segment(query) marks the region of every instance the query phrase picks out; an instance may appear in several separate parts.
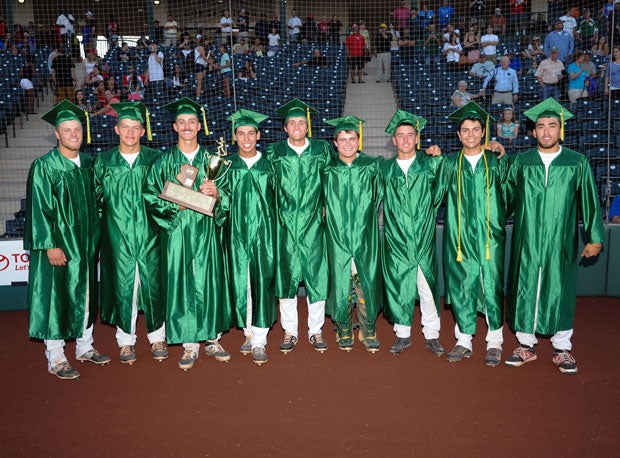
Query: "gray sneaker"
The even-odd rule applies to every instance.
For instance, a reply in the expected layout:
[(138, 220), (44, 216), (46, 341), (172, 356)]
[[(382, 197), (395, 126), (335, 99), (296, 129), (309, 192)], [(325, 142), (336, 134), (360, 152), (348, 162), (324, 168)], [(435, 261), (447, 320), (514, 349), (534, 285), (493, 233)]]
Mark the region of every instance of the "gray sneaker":
[(444, 348), (441, 344), (438, 339), (427, 339), (426, 338), (425, 343), (426, 348), (430, 350), (435, 356), (440, 357), (445, 353), (445, 349)]
[(489, 367), (494, 367), (498, 366), (501, 362), (502, 349), (498, 348), (489, 348), (486, 353), (485, 360), (485, 365)]
[(83, 362), (87, 361), (99, 365), (103, 365), (107, 364), (111, 362), (111, 358), (108, 356), (102, 355), (94, 348), (80, 356), (76, 357), (77, 360)]
[(253, 358), (253, 362), (259, 366), (269, 361), (268, 360), (268, 359), (265, 347), (261, 346), (257, 346), (259, 347), (255, 347), (251, 350)]
[(213, 356), (217, 361), (222, 362), (228, 362), (231, 358), (230, 354), (222, 347), (218, 340), (209, 340), (211, 341), (206, 341), (205, 352), (208, 356)]
[(402, 353), (405, 349), (410, 348), (412, 344), (411, 339), (410, 337), (406, 338), (402, 338), (398, 337), (395, 343), (389, 348), (389, 352), (392, 354), (398, 354)]
[(63, 362), (58, 364), (49, 369), (49, 373), (55, 375), (59, 378), (65, 380), (77, 379), (80, 375), (78, 371), (72, 367), (68, 361)]
[(248, 355), (253, 353), (252, 349), (251, 340), (249, 337), (246, 337), (244, 342), (241, 346), (240, 348), (240, 352), (244, 355)]
[(323, 353), (324, 352), (328, 349), (328, 347), (327, 343), (323, 340), (323, 337), (321, 333), (317, 333), (319, 334), (314, 334), (310, 336), (309, 341), (317, 352)]
[(185, 349), (185, 350), (178, 364), (179, 368), (185, 371), (189, 369), (193, 368), (194, 365), (198, 357), (197, 351), (190, 349)]
[(168, 358), (169, 354), (167, 348), (166, 343), (162, 341), (156, 342), (151, 345), (151, 352), (154, 359), (160, 362)]
[(279, 348), (282, 353), (286, 354), (292, 351), (297, 343), (298, 339), (297, 337), (289, 333), (285, 333), (284, 339), (281, 343)]
[(119, 359), (122, 364), (127, 364), (131, 365), (137, 360), (137, 356), (135, 352), (135, 346), (125, 345), (120, 347), (120, 352)]
[(456, 345), (447, 355), (448, 362), (452, 363), (461, 361), (464, 358), (468, 358), (472, 355), (472, 351), (465, 347), (460, 345)]

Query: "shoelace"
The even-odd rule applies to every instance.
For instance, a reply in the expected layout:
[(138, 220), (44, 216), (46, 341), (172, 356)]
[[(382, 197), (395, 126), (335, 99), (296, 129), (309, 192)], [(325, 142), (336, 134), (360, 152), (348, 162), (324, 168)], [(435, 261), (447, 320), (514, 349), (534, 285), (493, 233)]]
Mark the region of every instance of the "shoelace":
[(65, 361), (60, 364), (60, 368), (59, 372), (62, 370), (69, 371), (73, 369), (69, 362), (67, 361)]
[(575, 363), (575, 359), (574, 358), (570, 353), (566, 352), (561, 352), (556, 354), (556, 359), (557, 359), (562, 363), (567, 362), (571, 363)]
[(313, 336), (314, 338), (315, 343), (324, 343), (323, 339), (322, 334), (316, 334)]
[(152, 351), (164, 351), (164, 343), (162, 342), (157, 342), (152, 345)]
[(193, 359), (197, 359), (197, 352), (195, 352), (194, 350), (186, 349), (183, 354), (182, 359), (187, 359), (191, 358)]
[(127, 356), (131, 354), (132, 352), (132, 347), (130, 346), (123, 346), (121, 350), (121, 355), (123, 356)]
[(289, 344), (293, 342), (294, 336), (289, 334), (286, 334), (283, 340), (283, 344)]

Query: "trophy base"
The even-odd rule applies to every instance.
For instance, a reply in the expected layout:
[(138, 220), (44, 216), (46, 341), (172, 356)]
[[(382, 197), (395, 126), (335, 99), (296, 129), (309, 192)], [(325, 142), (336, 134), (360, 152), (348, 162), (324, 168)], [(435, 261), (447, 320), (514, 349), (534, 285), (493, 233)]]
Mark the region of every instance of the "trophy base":
[(162, 193), (158, 195), (159, 198), (179, 205), (195, 211), (209, 216), (213, 216), (213, 209), (217, 201), (216, 198), (203, 194), (202, 193), (185, 187), (179, 184), (168, 181), (166, 181)]

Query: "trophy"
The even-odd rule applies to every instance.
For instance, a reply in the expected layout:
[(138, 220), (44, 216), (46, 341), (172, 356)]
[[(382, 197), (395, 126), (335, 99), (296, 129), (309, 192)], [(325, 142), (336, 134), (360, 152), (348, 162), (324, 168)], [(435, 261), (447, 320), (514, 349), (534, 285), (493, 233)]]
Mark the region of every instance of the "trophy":
[[(166, 181), (162, 192), (158, 197), (209, 216), (213, 216), (213, 209), (218, 199), (194, 190), (192, 188), (197, 177), (199, 169), (188, 164), (183, 164), (180, 168), (180, 170), (176, 177), (179, 183), (175, 183), (170, 181)], [(205, 174), (207, 180), (215, 182), (222, 178), (227, 172), (231, 162), (223, 158), (228, 153), (224, 139), (220, 138), (218, 142), (217, 154), (210, 156), (207, 164), (205, 164), (207, 153), (203, 156), (203, 166)], [(219, 176), (221, 170), (223, 166), (227, 166), (226, 171)]]

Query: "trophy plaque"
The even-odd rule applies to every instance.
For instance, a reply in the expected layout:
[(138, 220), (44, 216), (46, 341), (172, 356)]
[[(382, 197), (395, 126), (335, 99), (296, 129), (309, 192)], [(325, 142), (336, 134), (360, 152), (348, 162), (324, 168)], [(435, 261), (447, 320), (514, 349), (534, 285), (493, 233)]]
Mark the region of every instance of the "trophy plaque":
[(166, 181), (162, 192), (158, 197), (160, 198), (209, 216), (213, 216), (213, 209), (218, 199), (194, 190), (192, 188), (198, 174), (198, 168), (192, 166), (188, 164), (183, 164), (180, 168), (180, 172), (176, 177), (180, 184), (169, 181)]

